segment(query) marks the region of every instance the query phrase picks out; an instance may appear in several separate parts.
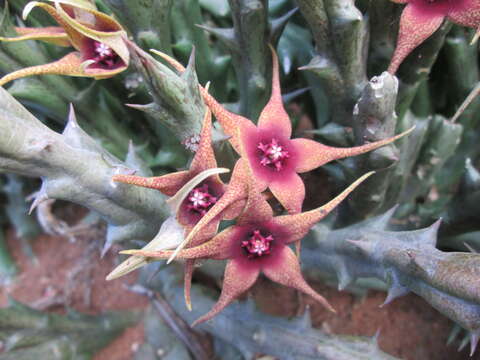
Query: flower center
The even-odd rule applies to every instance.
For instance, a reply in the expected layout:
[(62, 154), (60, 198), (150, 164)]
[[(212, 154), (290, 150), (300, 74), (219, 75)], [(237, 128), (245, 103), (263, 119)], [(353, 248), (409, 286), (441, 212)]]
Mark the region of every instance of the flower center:
[(203, 217), (209, 209), (216, 203), (218, 199), (214, 196), (210, 194), (207, 183), (203, 185), (196, 188), (191, 191), (187, 198), (187, 209), (192, 212), (198, 213)]
[(248, 239), (241, 242), (241, 247), (246, 251), (248, 258), (257, 258), (266, 255), (270, 254), (271, 249), (272, 245), (271, 243), (274, 239), (271, 234), (267, 236), (263, 236), (260, 230), (254, 230)]
[(256, 148), (260, 151), (260, 164), (266, 167), (269, 167), (279, 171), (284, 167), (285, 163), (285, 159), (290, 158), (289, 152), (285, 150), (283, 146), (279, 143), (277, 139), (273, 138), (270, 142), (265, 144), (261, 141)]
[(94, 49), (95, 57), (91, 60), (93, 60), (97, 63), (109, 68), (113, 67), (117, 63), (119, 59), (118, 55), (112, 48), (105, 44), (94, 40)]

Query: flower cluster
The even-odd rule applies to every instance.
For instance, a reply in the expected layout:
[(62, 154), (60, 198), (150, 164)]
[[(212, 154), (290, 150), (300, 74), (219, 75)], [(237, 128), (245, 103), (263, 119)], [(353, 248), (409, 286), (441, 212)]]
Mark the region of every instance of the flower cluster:
[[(205, 118), (199, 146), (189, 170), (153, 178), (144, 178), (132, 175), (116, 175), (113, 181), (153, 188), (171, 196), (194, 176), (203, 170), (217, 167), (211, 143), (211, 131), (210, 110), (219, 122), (239, 156), (228, 185), (223, 184), (217, 175), (195, 186), (185, 197), (176, 215), (178, 220), (185, 228), (185, 239), (175, 250), (157, 249), (127, 250), (122, 253), (152, 260), (176, 258), (186, 260), (185, 295), (187, 306), (190, 306), (190, 286), (194, 263), (198, 259), (228, 259), (220, 299), (210, 312), (195, 322), (199, 323), (210, 319), (241, 294), (250, 288), (261, 273), (276, 282), (299, 290), (313, 297), (330, 310), (334, 311), (330, 304), (307, 284), (301, 274), (299, 260), (289, 245), (299, 243), (313, 225), (330, 213), (342, 200), (372, 173), (365, 174), (327, 204), (311, 211), (301, 212), (305, 194), (305, 187), (298, 173), (307, 172), (333, 160), (361, 154), (392, 142), (406, 133), (388, 139), (351, 148), (335, 148), (307, 139), (291, 139), (292, 131), (291, 122), (282, 102), (279, 77), (279, 66), (276, 54), (272, 47), (272, 60), (273, 68), (271, 97), (261, 114), (257, 126), (250, 120), (225, 110), (203, 87), (201, 92), (209, 110)], [(263, 193), (268, 189), (290, 214), (275, 217)], [(236, 223), (216, 235), (219, 221), (225, 218), (236, 218)], [(180, 72), (185, 71), (184, 67), (169, 56), (159, 53)]]

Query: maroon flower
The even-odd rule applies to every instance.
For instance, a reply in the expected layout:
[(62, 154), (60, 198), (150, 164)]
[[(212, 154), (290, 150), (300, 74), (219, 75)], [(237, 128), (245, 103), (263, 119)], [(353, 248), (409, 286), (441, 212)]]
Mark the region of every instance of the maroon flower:
[[(204, 120), (198, 148), (190, 166), (189, 170), (177, 172), (157, 177), (144, 177), (132, 175), (115, 175), (111, 180), (119, 182), (155, 189), (169, 196), (173, 196), (186, 184), (195, 177), (206, 170), (217, 168), (217, 164), (211, 142), (211, 112), (207, 110)], [(218, 174), (209, 177), (191, 190), (184, 201), (180, 204), (177, 214), (177, 220), (185, 229), (185, 236), (187, 236), (204, 215), (220, 200), (228, 188), (221, 180)], [(217, 216), (209, 221), (204, 228), (189, 239), (188, 246), (196, 246), (210, 239), (216, 234), (221, 218), (231, 219), (237, 216), (245, 204), (245, 201), (231, 202), (222, 209), (221, 215)], [(185, 265), (185, 295), (187, 306), (191, 307), (190, 294), (191, 281), (196, 260), (188, 260)]]
[[(248, 200), (244, 211), (238, 219), (236, 225), (230, 227), (218, 234), (211, 240), (199, 246), (179, 251), (177, 257), (183, 259), (228, 259), (224, 277), (223, 288), (219, 299), (210, 312), (198, 319), (193, 325), (209, 320), (254, 284), (261, 272), (272, 280), (283, 285), (295, 288), (313, 297), (331, 311), (334, 311), (328, 302), (308, 285), (302, 276), (298, 259), (289, 246), (303, 238), (312, 226), (323, 218), (331, 211), (352, 191), (372, 173), (368, 173), (357, 180), (339, 195), (324, 206), (304, 213), (274, 217), (271, 208), (261, 194), (257, 191), (258, 187), (250, 182)], [(172, 255), (172, 251), (154, 251), (128, 250), (123, 253), (155, 259), (163, 259), (168, 258)]]
[(391, 0), (394, 2), (407, 5), (403, 11), (400, 22), (400, 27), (396, 49), (388, 70), (390, 73), (395, 74), (403, 60), (418, 46), (433, 34), (441, 25), (445, 18), (460, 25), (480, 29), (480, 1), (476, 0)]
[[(410, 130), (391, 138), (351, 148), (339, 148), (327, 146), (315, 141), (301, 138), (291, 139), (292, 131), (291, 122), (288, 115), (283, 106), (280, 86), (278, 61), (275, 51), (271, 47), (273, 60), (272, 91), (271, 98), (260, 115), (257, 127), (253, 122), (246, 118), (228, 111), (223, 107), (204, 89), (200, 88), (205, 102), (222, 126), (225, 133), (231, 137), (229, 141), (234, 148), (248, 164), (261, 192), (269, 188), (282, 205), (291, 213), (300, 213), (305, 196), (305, 186), (298, 173), (308, 172), (331, 161), (365, 153), (390, 143), (407, 134)], [(174, 59), (169, 56), (155, 50), (154, 53), (161, 56), (179, 71), (185, 71), (184, 67)]]

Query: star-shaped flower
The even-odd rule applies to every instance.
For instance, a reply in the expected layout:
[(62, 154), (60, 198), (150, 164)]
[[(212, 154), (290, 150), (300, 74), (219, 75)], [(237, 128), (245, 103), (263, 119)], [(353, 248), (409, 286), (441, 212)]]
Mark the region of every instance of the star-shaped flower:
[[(228, 259), (225, 272), (222, 291), (219, 299), (210, 312), (198, 319), (193, 325), (209, 320), (254, 284), (261, 272), (272, 280), (283, 285), (295, 288), (311, 296), (321, 303), (330, 310), (334, 311), (330, 304), (307, 284), (301, 273), (299, 261), (289, 245), (299, 241), (305, 236), (311, 227), (323, 218), (330, 212), (352, 191), (372, 173), (368, 173), (357, 180), (339, 195), (324, 206), (304, 213), (274, 217), (272, 210), (262, 195), (257, 191), (258, 187), (250, 183), (247, 205), (235, 224), (226, 229), (217, 235), (211, 240), (197, 247), (181, 250), (178, 254), (178, 258), (185, 259)], [(143, 256), (155, 259), (165, 259), (171, 257), (172, 251), (156, 251), (126, 250), (121, 253)]]
[(457, 24), (477, 29), (480, 29), (480, 1), (476, 0), (391, 0), (394, 2), (407, 5), (403, 11), (400, 22), (400, 28), (396, 47), (388, 72), (395, 74), (403, 60), (417, 47), (433, 34), (441, 25), (445, 18)]
[[(179, 196), (179, 190), (184, 188), (191, 180), (208, 170), (217, 168), (217, 164), (212, 146), (211, 131), (212, 127), (210, 110), (207, 109), (204, 120), (197, 151), (188, 170), (173, 173), (157, 177), (144, 177), (132, 175), (116, 175), (111, 179), (116, 182), (120, 182), (159, 190), (164, 194), (173, 197), (170, 202)], [(177, 220), (185, 229), (184, 236), (187, 236), (197, 223), (217, 202), (221, 200), (228, 187), (223, 183), (218, 174), (215, 174), (195, 185), (186, 196), (180, 196), (183, 201), (177, 205)], [(245, 201), (229, 202), (228, 206), (224, 208), (221, 215), (216, 217), (211, 221), (199, 232), (192, 237), (189, 246), (196, 246), (212, 238), (216, 233), (221, 219), (231, 219), (237, 216), (245, 205)], [(187, 306), (190, 306), (190, 286), (196, 260), (188, 260), (185, 265), (185, 295)], [(110, 280), (117, 276), (109, 276)], [(123, 271), (121, 275), (127, 274)], [(131, 270), (136, 269), (132, 266)]]
[[(275, 51), (271, 47), (273, 67), (271, 98), (261, 113), (256, 127), (249, 119), (230, 112), (223, 107), (207, 92), (201, 87), (201, 91), (205, 102), (222, 126), (225, 133), (231, 137), (229, 141), (234, 148), (248, 164), (261, 192), (268, 188), (289, 213), (300, 213), (305, 196), (305, 186), (298, 173), (308, 172), (331, 161), (365, 153), (390, 143), (410, 132), (412, 129), (391, 138), (350, 148), (338, 148), (324, 145), (316, 141), (302, 138), (291, 139), (292, 131), (291, 122), (288, 115), (283, 106), (279, 78), (279, 64)], [(179, 71), (185, 71), (184, 67), (166, 54), (154, 50), (155, 54), (160, 55)]]
[(109, 78), (125, 70), (129, 63), (129, 53), (123, 39), (127, 35), (119, 23), (111, 17), (98, 11), (90, 2), (79, 0), (62, 1), (56, 0), (54, 6), (45, 3), (34, 1), (27, 4), (24, 9), (23, 15), (25, 19), (34, 7), (39, 7), (48, 13), (60, 25), (56, 27), (34, 28), (15, 28), (20, 36), (12, 38), (1, 37), (0, 41), (40, 40), (63, 46), (72, 46), (77, 50), (68, 54), (62, 58), (52, 63), (24, 68), (5, 75), (0, 81), (0, 86), (19, 78), (35, 75), (54, 74), (81, 77), (92, 77), (96, 79)]

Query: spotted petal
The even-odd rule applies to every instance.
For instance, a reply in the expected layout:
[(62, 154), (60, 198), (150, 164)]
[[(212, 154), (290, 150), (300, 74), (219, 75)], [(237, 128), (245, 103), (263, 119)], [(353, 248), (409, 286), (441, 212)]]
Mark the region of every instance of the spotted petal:
[(16, 27), (15, 30), (19, 36), (13, 37), (0, 37), (0, 41), (12, 42), (28, 40), (38, 40), (57, 45), (66, 47), (71, 46), (69, 38), (64, 29), (61, 27), (50, 26), (52, 27), (33, 28), (27, 27)]
[(66, 75), (76, 77), (92, 77), (96, 79), (101, 79), (110, 77), (124, 70), (124, 68), (118, 68), (114, 70), (97, 69), (85, 70), (84, 69), (80, 52), (73, 52), (68, 54), (59, 60), (48, 64), (41, 65), (24, 68), (10, 73), (0, 79), (0, 87), (7, 83), (14, 80), (25, 77), (37, 75), (46, 75), (50, 74), (61, 75)]
[(273, 281), (286, 286), (291, 287), (303, 292), (308, 295), (312, 296), (315, 300), (319, 302), (330, 311), (335, 312), (333, 308), (324, 297), (319, 294), (308, 285), (302, 276), (299, 261), (291, 249), (285, 246), (278, 252), (274, 255), (279, 258), (275, 261), (265, 263), (266, 265), (262, 268), (262, 272), (270, 279)]
[[(199, 259), (204, 258), (225, 259), (230, 256), (231, 246), (229, 239), (231, 239), (236, 229), (233, 227), (229, 227), (214, 237), (213, 239), (198, 246), (182, 250), (178, 252), (177, 258), (184, 259)], [(154, 259), (168, 259), (173, 255), (173, 251), (159, 251), (137, 250), (124, 250), (119, 252), (123, 254), (141, 256)]]
[(239, 159), (236, 164), (229, 184), (226, 191), (213, 207), (202, 217), (189, 234), (185, 240), (184, 246), (188, 245), (193, 238), (199, 232), (208, 224), (220, 215), (225, 210), (235, 203), (244, 199), (247, 197), (248, 190), (247, 185), (249, 180), (247, 175), (249, 174), (246, 162), (245, 160)]
[(303, 202), (305, 198), (305, 186), (303, 181), (297, 173), (293, 172), (289, 174), (286, 174), (281, 178), (270, 183), (269, 188), (275, 197), (290, 214), (295, 214), (301, 212)]
[(120, 182), (134, 185), (158, 190), (164, 194), (170, 196), (174, 196), (182, 186), (190, 180), (192, 176), (189, 171), (182, 171), (156, 177), (144, 177), (132, 175), (123, 175), (121, 174), (112, 176), (112, 180), (116, 182)]
[(258, 122), (258, 128), (274, 128), (282, 134), (286, 138), (290, 138), (292, 130), (291, 122), (287, 113), (284, 108), (281, 93), (279, 74), (279, 67), (278, 58), (275, 51), (271, 45), (270, 46), (272, 57), (272, 89), (271, 96), (267, 104), (261, 113)]
[(203, 322), (207, 321), (215, 316), (239, 296), (250, 288), (257, 280), (259, 273), (259, 269), (255, 267), (247, 267), (235, 260), (230, 260), (227, 264), (225, 271), (222, 291), (219, 299), (217, 302), (209, 312), (195, 321), (192, 325), (192, 327)]
[(448, 18), (452, 21), (460, 25), (470, 27), (477, 29), (480, 28), (480, 2), (477, 0), (458, 0), (451, 8), (448, 14)]
[(210, 168), (217, 168), (217, 163), (213, 149), (212, 144), (212, 133), (211, 135), (212, 127), (211, 116), (211, 112), (207, 107), (200, 136), (200, 141), (197, 150), (190, 166), (190, 171), (197, 173)]
[(391, 143), (413, 131), (414, 127), (400, 134), (390, 138), (367, 144), (360, 146), (348, 148), (340, 148), (327, 146), (315, 141), (301, 138), (293, 139), (292, 144), (298, 154), (302, 154), (304, 156), (298, 156), (296, 171), (300, 173), (307, 172), (323, 165), (331, 161), (348, 157), (360, 155)]
[(302, 239), (307, 234), (311, 227), (325, 217), (334, 209), (357, 187), (370, 176), (374, 174), (374, 172), (369, 172), (358, 179), (337, 196), (325, 205), (307, 212), (293, 215), (288, 215), (276, 217), (272, 220), (277, 224), (283, 227), (288, 234), (288, 239), (285, 243), (289, 244)]
[(249, 186), (248, 197), (246, 205), (242, 213), (239, 217), (237, 221), (237, 225), (241, 225), (251, 223), (255, 223), (266, 222), (272, 219), (273, 215), (273, 212), (271, 207), (260, 192), (259, 192), (254, 184), (250, 183)]
[(396, 48), (388, 70), (391, 74), (395, 74), (403, 60), (418, 46), (433, 34), (441, 25), (447, 13), (439, 11), (425, 11), (425, 6), (418, 6), (411, 1), (405, 8), (401, 16), (399, 33)]
[(42, 2), (34, 1), (30, 1), (24, 8), (22, 16), (25, 20), (34, 8), (38, 7), (46, 12), (63, 28), (69, 39), (71, 44), (78, 50), (81, 51), (84, 46), (84, 36), (80, 34), (72, 27), (62, 17), (57, 11), (54, 6)]

